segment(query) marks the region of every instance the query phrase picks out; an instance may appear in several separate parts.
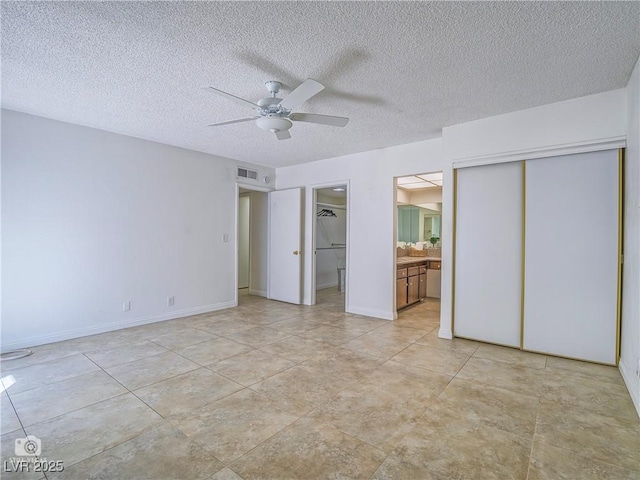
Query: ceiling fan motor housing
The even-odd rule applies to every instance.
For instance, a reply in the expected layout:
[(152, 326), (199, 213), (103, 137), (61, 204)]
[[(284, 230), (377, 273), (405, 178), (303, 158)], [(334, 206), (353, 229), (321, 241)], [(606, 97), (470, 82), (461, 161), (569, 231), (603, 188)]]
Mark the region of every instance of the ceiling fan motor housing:
[(277, 115), (282, 117), (286, 117), (290, 115), (291, 110), (284, 108), (280, 105), (282, 99), (275, 97), (268, 97), (258, 100), (257, 105), (261, 108), (260, 113), (262, 116)]
[(281, 103), (282, 99), (275, 97), (265, 97), (267, 98), (260, 99), (257, 103), (258, 106), (262, 107), (262, 109), (267, 110), (271, 107), (276, 107)]

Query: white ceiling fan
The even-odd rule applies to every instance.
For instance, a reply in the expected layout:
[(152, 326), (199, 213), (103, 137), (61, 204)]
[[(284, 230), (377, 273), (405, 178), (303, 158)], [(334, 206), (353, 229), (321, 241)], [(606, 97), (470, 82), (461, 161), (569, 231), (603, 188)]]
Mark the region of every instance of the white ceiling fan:
[(259, 128), (273, 132), (279, 140), (291, 138), (289, 130), (296, 121), (306, 122), (341, 127), (345, 127), (349, 119), (345, 117), (341, 117), (306, 113), (293, 113), (292, 111), (325, 88), (322, 84), (312, 79), (307, 79), (283, 99), (276, 97), (282, 85), (279, 81), (266, 81), (265, 85), (271, 96), (263, 98), (256, 103), (240, 98), (212, 87), (202, 87), (207, 91), (249, 107), (257, 111), (255, 116), (211, 124), (208, 126), (219, 126), (255, 120)]

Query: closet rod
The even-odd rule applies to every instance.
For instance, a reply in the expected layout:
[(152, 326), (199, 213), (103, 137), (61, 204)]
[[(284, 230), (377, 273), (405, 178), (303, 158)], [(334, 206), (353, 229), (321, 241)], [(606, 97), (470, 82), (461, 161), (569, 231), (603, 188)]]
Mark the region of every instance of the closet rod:
[(344, 243), (332, 243), (330, 247), (317, 247), (316, 250), (335, 249), (346, 249), (346, 244)]
[(315, 202), (318, 206), (322, 206), (332, 208), (346, 210), (346, 206), (342, 205), (337, 205), (319, 202)]

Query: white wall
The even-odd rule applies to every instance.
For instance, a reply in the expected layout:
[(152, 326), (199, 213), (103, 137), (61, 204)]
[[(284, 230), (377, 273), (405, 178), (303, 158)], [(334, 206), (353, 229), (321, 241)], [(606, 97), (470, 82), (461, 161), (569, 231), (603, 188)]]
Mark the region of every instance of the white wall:
[[(2, 110), (2, 350), (33, 345), (232, 306), (236, 291), (233, 247), (235, 243), (236, 162), (223, 158), (7, 110)], [(275, 174), (272, 169), (258, 167), (260, 177)], [(123, 313), (121, 304), (126, 301), (131, 302), (131, 310)], [(175, 306), (167, 307), (168, 296), (175, 296)], [(229, 243), (223, 243), (223, 234), (229, 234)]]
[[(453, 165), (468, 162), (487, 163), (547, 156), (595, 149), (614, 148), (623, 144), (626, 133), (626, 93), (623, 89), (543, 106), (445, 128), (443, 138), (361, 153), (278, 169), (277, 189), (304, 187), (309, 189), (318, 184), (350, 182), (350, 236), (346, 311), (388, 319), (394, 318), (394, 269), (395, 253), (393, 241), (394, 229), (394, 195), (393, 178), (427, 171), (443, 171), (442, 256), (441, 337), (451, 338), (451, 300)], [(304, 256), (304, 302), (309, 304), (311, 297), (310, 286), (311, 258)], [(305, 250), (311, 252), (311, 226), (305, 222)], [(305, 218), (313, 218), (311, 199), (306, 199)]]
[(621, 328), (622, 334), (620, 368), (637, 410), (640, 414), (640, 380), (639, 376), (640, 362), (640, 245), (640, 59), (636, 64), (627, 87), (627, 145), (625, 163), (624, 234), (624, 246), (622, 323)]
[(268, 197), (267, 193), (254, 191), (248, 194), (250, 199), (250, 276), (249, 293), (253, 295), (266, 296), (267, 288), (267, 265), (268, 253), (267, 249), (268, 229)]
[[(441, 139), (422, 142), (330, 159), (278, 169), (277, 188), (282, 189), (297, 187), (306, 187), (309, 193), (315, 185), (349, 183), (349, 203), (348, 207), (350, 228), (347, 276), (348, 285), (345, 311), (389, 319), (394, 318), (394, 292), (395, 280), (394, 273), (395, 252), (393, 219), (395, 206), (394, 177), (429, 171), (443, 170), (444, 162)], [(304, 254), (303, 302), (309, 304), (312, 297), (311, 287), (312, 257)], [(305, 245), (303, 251), (312, 252), (311, 222), (305, 221)], [(306, 195), (305, 216), (306, 220), (315, 218), (311, 195)]]
[(325, 203), (333, 205), (346, 205), (346, 195), (342, 196), (343, 197), (332, 196), (325, 194), (326, 191), (332, 189), (323, 189), (317, 190), (317, 202)]
[(432, 188), (412, 191), (410, 195), (410, 203), (416, 205), (424, 204), (441, 203), (442, 201), (442, 187), (434, 187)]
[(400, 204), (406, 205), (407, 204), (411, 204), (411, 194), (406, 190), (401, 189), (397, 189), (397, 203)]
[(556, 149), (574, 146), (585, 147), (589, 150), (589, 145), (596, 142), (602, 144), (609, 139), (613, 141), (623, 139), (626, 134), (626, 93), (624, 88), (612, 91), (505, 114), (449, 127), (442, 130), (448, 157), (455, 161), (487, 157), (491, 159), (498, 157), (514, 159), (520, 159), (535, 151), (536, 156), (552, 156), (558, 153)]

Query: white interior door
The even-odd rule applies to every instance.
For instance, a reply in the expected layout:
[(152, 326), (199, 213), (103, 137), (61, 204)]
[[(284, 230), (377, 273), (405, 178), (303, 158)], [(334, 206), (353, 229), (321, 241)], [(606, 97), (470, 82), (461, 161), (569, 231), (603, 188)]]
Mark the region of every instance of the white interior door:
[(269, 192), (269, 246), (268, 287), (267, 296), (271, 299), (297, 304), (301, 304), (302, 283), (301, 278), (302, 253), (301, 249), (302, 227), (302, 192), (301, 188)]
[(611, 364), (616, 364), (618, 263), (618, 174), (618, 150), (612, 150), (528, 161), (526, 165), (526, 216), (524, 349)]
[(454, 335), (518, 348), (520, 344), (522, 270), (522, 161), (492, 165), (463, 168), (457, 170), (456, 202), (455, 261), (455, 290)]

